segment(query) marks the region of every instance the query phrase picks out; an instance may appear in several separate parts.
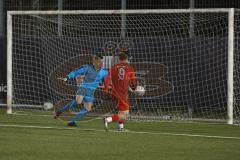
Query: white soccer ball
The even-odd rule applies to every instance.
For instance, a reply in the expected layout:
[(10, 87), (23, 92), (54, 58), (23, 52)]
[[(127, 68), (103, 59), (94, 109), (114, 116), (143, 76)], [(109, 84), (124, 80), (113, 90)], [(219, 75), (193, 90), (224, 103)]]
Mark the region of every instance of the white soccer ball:
[(53, 108), (53, 104), (50, 102), (45, 102), (43, 106), (44, 110), (49, 110)]
[(145, 93), (145, 88), (142, 86), (137, 86), (136, 91), (135, 89), (135, 93), (139, 96), (143, 96)]

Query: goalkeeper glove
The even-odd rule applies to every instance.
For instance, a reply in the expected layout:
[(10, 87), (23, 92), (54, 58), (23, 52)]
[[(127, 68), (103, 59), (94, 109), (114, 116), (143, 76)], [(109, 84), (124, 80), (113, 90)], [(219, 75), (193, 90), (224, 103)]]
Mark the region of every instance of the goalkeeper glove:
[(67, 82), (69, 79), (69, 77), (67, 75), (63, 80), (63, 81)]

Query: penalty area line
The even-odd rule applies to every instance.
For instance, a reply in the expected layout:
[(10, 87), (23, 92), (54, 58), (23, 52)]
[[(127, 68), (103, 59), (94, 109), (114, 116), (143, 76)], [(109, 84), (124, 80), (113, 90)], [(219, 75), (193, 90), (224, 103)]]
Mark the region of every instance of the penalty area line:
[[(156, 132), (152, 132), (136, 131), (132, 131), (128, 130), (123, 132), (121, 132), (114, 130), (108, 130), (107, 132), (108, 132), (117, 133), (135, 134), (140, 134), (157, 135), (175, 136), (193, 137), (207, 138), (224, 139), (229, 139), (240, 140), (240, 137), (236, 137), (222, 136), (215, 136), (207, 135), (189, 134), (172, 133)], [(59, 127), (41, 126), (23, 125), (5, 124), (0, 124), (0, 127), (13, 128), (25, 128), (40, 129), (44, 129), (61, 130), (70, 130), (85, 131), (102, 132), (106, 132), (106, 131), (105, 130), (97, 129), (83, 129), (75, 127)]]

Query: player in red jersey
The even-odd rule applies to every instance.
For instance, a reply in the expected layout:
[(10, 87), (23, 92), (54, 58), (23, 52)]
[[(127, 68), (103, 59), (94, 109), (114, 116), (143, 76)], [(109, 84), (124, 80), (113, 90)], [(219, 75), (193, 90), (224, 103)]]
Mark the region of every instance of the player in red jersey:
[(104, 118), (104, 123), (106, 131), (108, 128), (108, 123), (114, 122), (118, 122), (119, 124), (119, 130), (122, 131), (124, 130), (124, 121), (128, 118), (129, 112), (129, 103), (128, 99), (129, 95), (128, 94), (129, 86), (134, 91), (135, 91), (137, 87), (137, 83), (134, 69), (129, 65), (128, 60), (128, 56), (126, 52), (125, 51), (121, 51), (118, 56), (119, 60), (119, 62), (110, 68), (107, 78), (105, 82), (105, 92), (109, 93), (108, 92), (108, 88), (111, 82), (111, 86), (112, 90), (111, 94), (115, 102), (116, 100), (118, 113), (110, 117)]

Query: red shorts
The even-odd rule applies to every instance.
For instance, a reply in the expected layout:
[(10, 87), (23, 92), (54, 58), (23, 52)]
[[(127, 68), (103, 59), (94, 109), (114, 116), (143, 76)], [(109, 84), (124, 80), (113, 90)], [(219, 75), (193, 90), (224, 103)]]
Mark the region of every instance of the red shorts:
[(121, 101), (118, 101), (117, 105), (117, 109), (120, 111), (125, 111), (129, 110), (129, 105), (128, 101), (124, 101), (120, 100)]
[(117, 97), (113, 96), (111, 97), (115, 100), (118, 111), (125, 111), (129, 110), (129, 104), (128, 100), (124, 99), (126, 100), (122, 99), (118, 99)]

